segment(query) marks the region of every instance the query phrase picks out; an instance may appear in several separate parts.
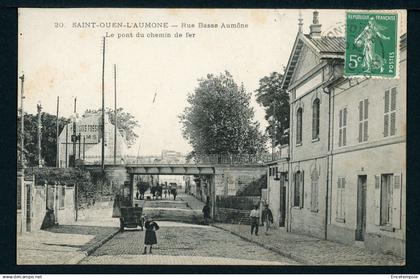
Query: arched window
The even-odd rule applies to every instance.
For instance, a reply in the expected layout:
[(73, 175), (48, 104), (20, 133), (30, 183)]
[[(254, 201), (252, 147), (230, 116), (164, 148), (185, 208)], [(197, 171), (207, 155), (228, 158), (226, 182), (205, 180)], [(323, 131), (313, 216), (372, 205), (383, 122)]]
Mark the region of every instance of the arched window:
[(301, 144), (302, 142), (302, 115), (303, 111), (302, 108), (300, 108), (297, 110), (296, 127), (296, 144)]
[(320, 112), (320, 102), (318, 98), (316, 98), (313, 103), (312, 109), (313, 113), (312, 126), (312, 139), (318, 139), (319, 137), (319, 130), (320, 118), (319, 120)]

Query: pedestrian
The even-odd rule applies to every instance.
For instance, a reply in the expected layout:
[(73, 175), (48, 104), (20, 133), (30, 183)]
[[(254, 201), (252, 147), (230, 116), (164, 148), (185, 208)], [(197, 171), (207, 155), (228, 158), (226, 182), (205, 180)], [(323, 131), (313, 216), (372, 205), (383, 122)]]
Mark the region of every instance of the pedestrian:
[(206, 203), (203, 208), (202, 210), (205, 224), (208, 225), (209, 223), (208, 219), (210, 218), (210, 208), (208, 204), (209, 203)]
[(143, 212), (140, 218), (140, 225), (139, 223), (141, 231), (145, 230), (144, 229), (145, 219), (145, 215)]
[(175, 188), (173, 192), (174, 200), (176, 200), (177, 192), (177, 191)]
[(253, 233), (255, 228), (255, 235), (258, 236), (259, 220), (259, 214), (258, 205), (254, 205), (254, 209), (250, 211), (252, 212), (250, 213), (251, 225), (251, 236)]
[(268, 232), (269, 228), (270, 228), (270, 224), (273, 223), (273, 216), (268, 204), (265, 204), (265, 206), (262, 212), (262, 221), (264, 225), (265, 229), (265, 233), (267, 236)]
[(164, 192), (164, 197), (166, 200), (167, 196), (167, 190), (165, 187)]
[(138, 190), (136, 192), (136, 199), (139, 200), (139, 196), (140, 194)]
[(145, 218), (146, 220), (144, 226), (146, 230), (145, 235), (144, 246), (145, 244), (143, 254), (147, 254), (147, 246), (149, 246), (149, 252), (151, 255), (152, 251), (152, 246), (157, 243), (156, 231), (159, 230), (159, 227), (157, 223), (153, 221), (150, 217), (146, 216)]

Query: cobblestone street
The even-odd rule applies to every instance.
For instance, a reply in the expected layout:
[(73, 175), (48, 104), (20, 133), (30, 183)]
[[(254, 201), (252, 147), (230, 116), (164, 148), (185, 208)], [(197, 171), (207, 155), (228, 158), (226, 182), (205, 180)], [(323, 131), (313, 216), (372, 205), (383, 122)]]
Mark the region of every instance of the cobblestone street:
[(242, 264), (251, 265), (282, 265), (297, 264), (297, 263), (278, 254), (253, 243), (243, 240), (239, 237), (214, 227), (179, 223), (175, 222), (160, 221), (159, 224), (161, 228), (157, 233), (158, 243), (153, 249), (153, 254), (142, 255), (144, 239), (144, 232), (136, 230), (126, 231), (115, 236), (83, 261), (82, 264), (195, 264), (233, 264), (238, 265)]

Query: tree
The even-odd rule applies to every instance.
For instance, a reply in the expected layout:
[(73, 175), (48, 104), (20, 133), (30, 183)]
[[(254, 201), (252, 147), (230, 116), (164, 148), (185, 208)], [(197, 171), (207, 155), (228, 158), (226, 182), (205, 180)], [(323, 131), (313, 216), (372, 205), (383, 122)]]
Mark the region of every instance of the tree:
[(194, 92), (188, 95), (188, 105), (179, 117), (183, 127), (183, 135), (193, 147), (193, 154), (253, 154), (264, 151), (265, 138), (259, 130), (259, 124), (253, 120), (254, 112), (250, 105), (250, 100), (251, 94), (246, 92), (243, 85), (239, 86), (236, 84), (229, 72), (216, 76), (208, 73), (207, 78), (199, 79), (199, 83)]
[(289, 97), (286, 91), (281, 88), (281, 85), (283, 76), (277, 72), (273, 72), (268, 76), (263, 77), (259, 82), (259, 87), (256, 91), (256, 101), (265, 108), (265, 119), (269, 121), (269, 125), (266, 129), (272, 139), (274, 131), (275, 137), (274, 145), (283, 144), (288, 144), (288, 135), (286, 131), (289, 127)]
[[(56, 150), (57, 146), (56, 135), (56, 116), (42, 111), (41, 116), (42, 129), (41, 130), (41, 155), (44, 161), (44, 166), (56, 166)], [(38, 165), (38, 133), (37, 135), (38, 124), (37, 115), (25, 114), (24, 119), (24, 151), (25, 165), (30, 167)], [(18, 152), (20, 152), (21, 128), (20, 116), (18, 116), (17, 127)], [(59, 120), (59, 131), (61, 131), (69, 120), (62, 117)]]
[[(122, 129), (125, 131), (127, 144), (129, 146), (133, 145), (138, 137), (138, 136), (134, 131), (135, 128), (140, 126), (138, 122), (133, 115), (128, 112), (124, 112), (122, 107), (121, 109), (121, 107), (117, 109), (117, 127), (118, 129)], [(110, 108), (106, 108), (106, 113), (108, 116), (111, 123), (111, 124), (115, 125), (115, 117), (114, 110)], [(91, 110), (87, 109), (83, 115), (84, 116), (89, 113), (101, 113), (102, 111), (101, 109), (95, 110)]]

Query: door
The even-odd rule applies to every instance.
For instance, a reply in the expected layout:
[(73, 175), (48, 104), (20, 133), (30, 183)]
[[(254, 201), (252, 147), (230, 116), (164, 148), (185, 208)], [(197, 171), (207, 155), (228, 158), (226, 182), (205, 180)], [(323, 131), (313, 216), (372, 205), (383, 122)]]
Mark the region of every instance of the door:
[(281, 173), (280, 182), (280, 208), (279, 225), (280, 227), (284, 227), (285, 226), (285, 222), (286, 202), (286, 181), (287, 173), (283, 173), (285, 172)]
[(358, 182), (357, 203), (357, 219), (356, 240), (359, 241), (364, 241), (365, 237), (366, 225), (366, 194), (367, 180), (367, 176), (365, 175), (362, 175), (358, 176)]

